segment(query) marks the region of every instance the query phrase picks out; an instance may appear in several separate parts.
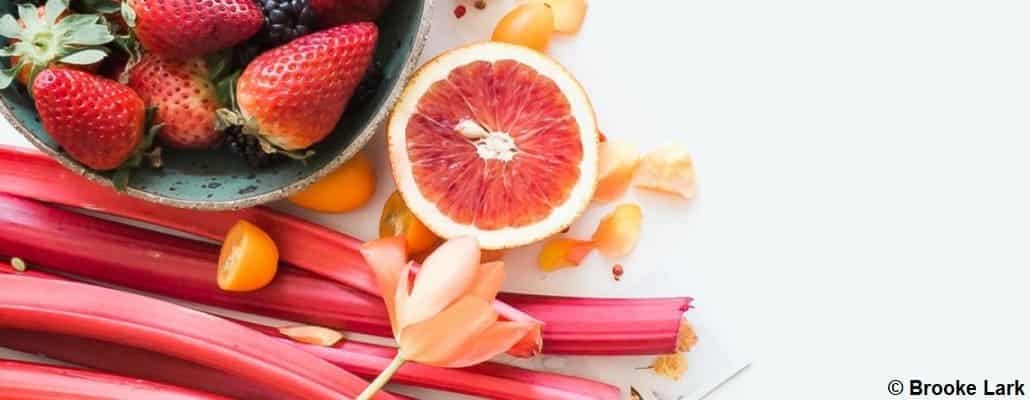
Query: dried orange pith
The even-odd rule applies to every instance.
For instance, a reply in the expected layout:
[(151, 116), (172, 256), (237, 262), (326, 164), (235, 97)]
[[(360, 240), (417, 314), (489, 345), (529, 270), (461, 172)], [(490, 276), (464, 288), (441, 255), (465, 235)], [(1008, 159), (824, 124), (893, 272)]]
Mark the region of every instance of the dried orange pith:
[(566, 238), (556, 238), (547, 242), (542, 249), (538, 258), (538, 264), (541, 270), (548, 272), (564, 268), (578, 266), (594, 247), (593, 242)]
[(256, 290), (265, 286), (272, 281), (277, 271), (278, 259), (278, 250), (273, 240), (260, 228), (244, 220), (239, 220), (229, 231), (221, 249), (218, 266), (217, 284), (222, 290), (243, 292)]
[(432, 60), (414, 75), (394, 109), (387, 127), (390, 160), (397, 187), (409, 208), (429, 229), (445, 239), (466, 236), (475, 237), (482, 248), (490, 250), (510, 248), (535, 242), (562, 230), (581, 214), (593, 196), (598, 169), (598, 137), (593, 109), (583, 89), (562, 66), (547, 56), (524, 47), (494, 42), (484, 42), (451, 50)]
[(411, 212), (398, 192), (395, 191), (387, 200), (382, 211), (379, 228), (379, 238), (398, 236), (404, 237), (408, 253), (415, 255), (429, 251), (441, 242), (440, 238), (428, 229)]
[(629, 143), (623, 143), (611, 141), (606, 141), (599, 144), (599, 179), (593, 201), (604, 202), (613, 201), (624, 194), (632, 182), (634, 174), (639, 164), (640, 155), (636, 147)]
[(623, 204), (618, 206), (612, 212), (602, 219), (593, 236), (593, 242), (601, 253), (607, 257), (612, 258), (622, 257), (629, 254), (636, 245), (640, 235), (642, 220), (642, 210), (637, 204)]
[(289, 201), (304, 208), (320, 212), (335, 213), (350, 211), (358, 208), (367, 203), (374, 193), (376, 185), (374, 168), (368, 156), (362, 151), (335, 170), (302, 191), (290, 197)]
[(646, 155), (642, 160), (636, 176), (636, 186), (642, 188), (680, 196), (687, 199), (693, 198), (696, 192), (696, 176), (693, 161), (685, 147), (677, 144), (668, 144)]

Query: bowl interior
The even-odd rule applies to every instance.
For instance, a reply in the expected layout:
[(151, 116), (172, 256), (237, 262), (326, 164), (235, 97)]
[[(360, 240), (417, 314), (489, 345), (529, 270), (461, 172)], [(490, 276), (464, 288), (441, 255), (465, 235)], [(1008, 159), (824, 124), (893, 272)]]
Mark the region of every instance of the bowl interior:
[[(363, 104), (349, 106), (332, 134), (314, 147), (315, 155), (303, 162), (287, 161), (265, 169), (253, 170), (240, 159), (223, 150), (191, 151), (164, 149), (164, 167), (159, 169), (141, 168), (134, 172), (129, 184), (129, 194), (177, 206), (200, 208), (232, 208), (249, 206), (284, 197), (356, 153), (374, 132), (376, 126), (381, 120), (395, 87), (402, 83), (409, 65), (416, 62), (423, 40), (421, 27), (425, 18), (425, 0), (395, 0), (378, 22), (381, 35), (374, 59), (383, 65), (384, 76), (373, 98)], [(15, 84), (0, 93), (0, 97), (15, 121), (10, 121), (37, 146), (59, 159), (62, 163), (92, 179), (109, 182), (111, 174), (90, 171), (66, 156), (42, 128), (32, 102), (20, 85)], [(0, 0), (0, 9), (15, 13), (15, 5), (11, 0)]]

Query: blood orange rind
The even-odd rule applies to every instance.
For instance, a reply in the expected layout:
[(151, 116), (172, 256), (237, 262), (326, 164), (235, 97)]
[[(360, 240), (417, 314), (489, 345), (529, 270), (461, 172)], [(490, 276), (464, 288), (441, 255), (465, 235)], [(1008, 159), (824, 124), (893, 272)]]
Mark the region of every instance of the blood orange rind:
[[(453, 49), (434, 58), (413, 75), (391, 114), (387, 127), (389, 157), (397, 187), (412, 212), (433, 232), (445, 238), (468, 235), (476, 237), (483, 249), (501, 249), (521, 246), (541, 240), (567, 228), (589, 205), (595, 191), (598, 169), (598, 137), (594, 110), (583, 88), (566, 69), (548, 56), (525, 47), (495, 42), (482, 42)], [(475, 85), (483, 74), (490, 75), (490, 92)], [(499, 106), (504, 101), (521, 102), (516, 108)], [(532, 80), (531, 85), (519, 85), (521, 79)], [(506, 213), (500, 205), (509, 205)]]

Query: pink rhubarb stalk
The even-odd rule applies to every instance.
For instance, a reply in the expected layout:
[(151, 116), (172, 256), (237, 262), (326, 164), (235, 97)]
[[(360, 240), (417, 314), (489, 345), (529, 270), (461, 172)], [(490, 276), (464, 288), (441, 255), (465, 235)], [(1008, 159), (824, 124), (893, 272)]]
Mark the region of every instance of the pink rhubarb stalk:
[[(256, 400), (280, 400), (290, 397), (275, 390), (218, 370), (158, 353), (102, 341), (67, 335), (8, 329), (0, 329), (0, 346), (32, 354), (38, 354), (56, 360), (79, 365), (96, 370), (189, 388), (237, 399)], [(406, 398), (395, 394), (395, 397)]]
[(151, 400), (229, 400), (228, 398), (136, 379), (66, 367), (36, 364), (16, 361), (0, 360), (0, 397), (7, 399), (70, 399)]
[[(214, 241), (221, 241), (232, 226), (239, 220), (246, 220), (264, 229), (277, 244), (281, 259), (295, 266), (340, 282), (378, 297), (378, 287), (368, 267), (358, 252), (361, 241), (318, 225), (263, 207), (253, 207), (235, 211), (204, 212), (169, 207), (132, 198), (91, 182), (62, 167), (56, 162), (38, 152), (0, 145), (0, 191), (73, 207), (78, 207), (140, 221), (188, 233)], [(541, 343), (540, 322), (531, 316), (500, 302), (495, 302), (495, 308), (503, 318), (514, 321), (538, 323), (538, 328), (531, 331), (511, 353), (518, 356), (532, 356), (539, 352)]]
[[(216, 276), (218, 249), (213, 246), (75, 213), (30, 200), (0, 194), (0, 254), (21, 257), (32, 263), (85, 278), (215, 306), (374, 335), (391, 336), (390, 323), (381, 299), (376, 296), (356, 292), (343, 285), (286, 268), (282, 269), (269, 287), (250, 293), (228, 293), (217, 289)], [(673, 352), (682, 314), (690, 305), (690, 298), (650, 299), (601, 299), (502, 294), (501, 298), (544, 320), (544, 352), (562, 354), (663, 354)]]
[[(12, 275), (0, 275), (0, 327), (24, 329), (79, 336), (122, 344), (165, 354), (224, 371), (258, 383), (274, 387), (291, 396), (308, 399), (337, 399), (358, 394), (367, 385), (363, 380), (316, 357), (239, 325), (210, 315), (163, 301), (129, 293), (72, 282)], [(396, 399), (387, 393), (381, 393), (381, 399)]]
[[(64, 335), (4, 329), (0, 329), (0, 346), (30, 353), (42, 354), (55, 359), (105, 371), (193, 388), (236, 398), (258, 400), (282, 398), (281, 396), (222, 372), (156, 353), (94, 340)], [(607, 384), (570, 376), (529, 370), (495, 363), (485, 363), (465, 368), (451, 369), (408, 363), (393, 376), (393, 383), (404, 384), (500, 400), (618, 400), (620, 389)], [(315, 355), (361, 377), (372, 379), (389, 365), (397, 352), (393, 348), (344, 340), (330, 347), (299, 343), (285, 337), (277, 329), (241, 321), (237, 322)], [(0, 264), (0, 274), (26, 275), (61, 280), (65, 278), (36, 271), (17, 272)]]
[(257, 291), (242, 293), (229, 293), (217, 287), (217, 264), (219, 249), (215, 246), (80, 214), (31, 200), (0, 193), (0, 254), (20, 257), (31, 263), (57, 271), (93, 280), (209, 305), (274, 317), (384, 336), (392, 335), (388, 317), (380, 299), (354, 290), (341, 284), (288, 268), (282, 268), (271, 284)]

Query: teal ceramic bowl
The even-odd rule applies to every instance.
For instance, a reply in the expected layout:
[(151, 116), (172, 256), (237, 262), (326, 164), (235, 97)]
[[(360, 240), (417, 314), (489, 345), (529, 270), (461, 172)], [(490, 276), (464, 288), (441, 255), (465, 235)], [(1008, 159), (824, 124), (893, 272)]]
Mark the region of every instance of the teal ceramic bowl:
[[(126, 190), (127, 195), (158, 203), (185, 208), (216, 210), (244, 208), (284, 198), (293, 194), (334, 169), (355, 155), (375, 133), (399, 95), (407, 79), (416, 67), (429, 31), (432, 0), (394, 0), (379, 22), (380, 38), (375, 57), (384, 67), (384, 77), (373, 99), (360, 106), (349, 107), (332, 134), (314, 147), (315, 155), (304, 162), (286, 162), (261, 170), (252, 170), (240, 159), (220, 150), (204, 151), (163, 150), (164, 167), (159, 169), (141, 168), (135, 171)], [(111, 174), (92, 171), (67, 156), (42, 128), (32, 102), (21, 89), (12, 87), (0, 93), (0, 113), (23, 135), (38, 148), (56, 159), (66, 167), (100, 184), (112, 186)], [(15, 11), (12, 0), (0, 0), (0, 9), (6, 13)]]

